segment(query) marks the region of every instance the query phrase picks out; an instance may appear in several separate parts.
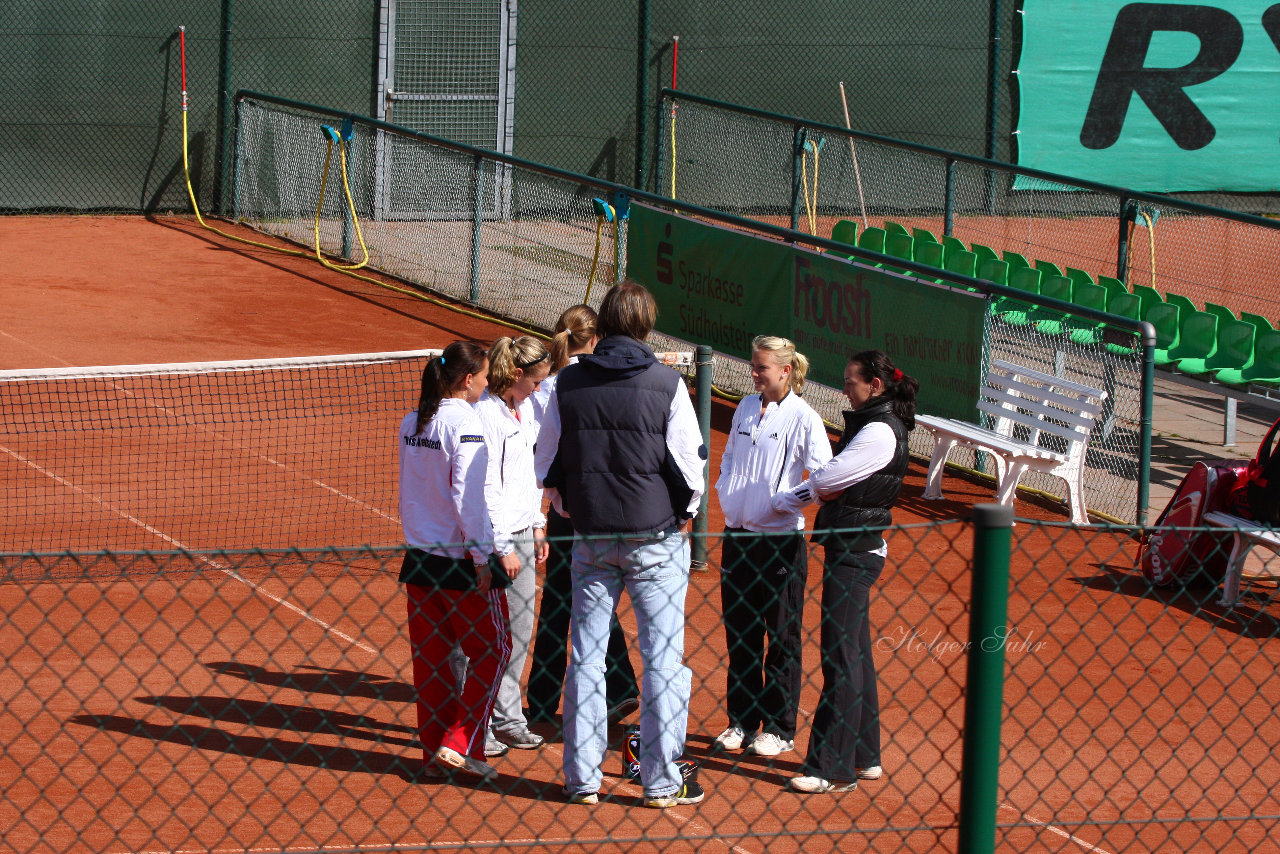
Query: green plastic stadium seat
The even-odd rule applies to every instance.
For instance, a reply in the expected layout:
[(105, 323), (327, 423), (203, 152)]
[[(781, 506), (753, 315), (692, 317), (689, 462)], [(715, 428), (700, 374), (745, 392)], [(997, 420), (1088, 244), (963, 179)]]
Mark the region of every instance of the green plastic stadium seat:
[[(1008, 285), (1008, 264), (1000, 259), (990, 258), (978, 262), (976, 277), (983, 280), (1003, 285)], [(990, 311), (998, 314), (1002, 310), (1002, 305), (1009, 297), (992, 295)]]
[[(885, 244), (885, 254), (906, 260), (914, 260), (913, 253), (914, 240), (909, 234), (897, 232), (887, 233)], [(908, 272), (903, 268), (888, 266), (885, 268), (898, 272)]]
[[(1011, 299), (1002, 300), (998, 308), (997, 315), (1002, 322), (1012, 326), (1028, 326), (1031, 322), (1031, 313), (1034, 309), (1034, 304)], [(1040, 271), (1025, 266), (1011, 269), (1008, 278), (1008, 285), (1033, 295), (1039, 295), (1041, 276)]]
[(1164, 298), (1155, 289), (1148, 286), (1138, 285), (1134, 285), (1131, 290), (1140, 297), (1142, 304), (1142, 308), (1143, 318), (1146, 319), (1146, 314), (1150, 306), (1158, 303), (1165, 304)]
[(1217, 315), (1221, 321), (1230, 321), (1238, 319), (1232, 310), (1222, 305), (1206, 302), (1204, 308), (1205, 311)]
[(986, 246), (976, 243), (971, 243), (969, 249), (978, 257), (979, 267), (984, 260), (997, 260), (1000, 256), (992, 249)]
[(1254, 383), (1280, 384), (1280, 332), (1272, 329), (1259, 332), (1254, 344), (1253, 358), (1250, 363), (1241, 369), (1224, 368), (1215, 374), (1215, 378), (1220, 382), (1233, 385), (1246, 385)]
[(852, 220), (842, 219), (836, 223), (832, 230), (831, 239), (836, 242), (851, 246), (857, 246), (858, 230), (858, 223)]
[(1122, 293), (1107, 293), (1106, 311), (1137, 321), (1141, 319), (1141, 302), (1139, 296), (1126, 292)]
[(1029, 261), (1022, 255), (1013, 251), (1006, 250), (1002, 252), (1002, 259), (1009, 263), (1011, 272), (1017, 268), (1027, 268), (1031, 267)]
[(884, 229), (888, 235), (897, 234), (910, 236), (910, 233), (906, 227), (899, 223), (893, 221), (885, 220), (884, 223)]
[(1041, 270), (1044, 276), (1064, 276), (1062, 270), (1054, 263), (1039, 259), (1035, 259), (1034, 266)]
[(1118, 294), (1129, 294), (1130, 292), (1123, 282), (1113, 277), (1103, 276), (1097, 276), (1097, 283), (1106, 288), (1110, 297), (1114, 297)]
[(944, 251), (940, 243), (921, 240), (915, 237), (913, 248), (915, 261), (919, 263), (942, 269), (944, 265)]
[(1176, 359), (1169, 356), (1170, 351), (1176, 349), (1180, 342), (1180, 308), (1161, 303), (1150, 306), (1141, 318), (1152, 324), (1156, 332), (1156, 344), (1154, 350), (1154, 359), (1157, 366), (1169, 366), (1175, 363)]
[(948, 257), (954, 252), (965, 252), (969, 251), (965, 243), (961, 240), (953, 236), (944, 236), (942, 242), (944, 249), (944, 257)]
[[(1136, 321), (1140, 319), (1141, 302), (1139, 296), (1126, 292), (1120, 293), (1107, 293), (1107, 311)], [(1139, 346), (1139, 342), (1135, 334), (1131, 342), (1119, 343), (1129, 337), (1129, 331), (1105, 326), (1103, 331), (1106, 349), (1116, 354), (1129, 355), (1135, 352)], [(1105, 291), (1107, 287), (1099, 285)]]
[(977, 270), (977, 257), (974, 253), (967, 250), (953, 250), (945, 254), (945, 269), (949, 272), (975, 277)]
[(921, 242), (927, 242), (941, 245), (940, 242), (934, 234), (927, 229), (917, 227), (913, 227), (910, 231), (918, 246)]
[(1260, 334), (1275, 329), (1274, 325), (1266, 318), (1257, 314), (1242, 311), (1240, 314), (1240, 319), (1253, 323), (1258, 330)]
[(979, 260), (977, 268), (976, 277), (980, 279), (1008, 286), (1009, 268), (1008, 262), (992, 257)]
[(1181, 372), (1196, 375), (1210, 374), (1226, 368), (1242, 369), (1252, 361), (1256, 329), (1253, 324), (1239, 320), (1221, 321), (1219, 318), (1218, 328), (1213, 351), (1203, 359), (1193, 358), (1178, 359), (1177, 369)]
[(1182, 295), (1173, 293), (1167, 293), (1164, 299), (1166, 303), (1177, 305), (1184, 312), (1199, 310), (1197, 306), (1188, 298)]
[(884, 229), (876, 227), (868, 227), (862, 231), (858, 238), (857, 247), (884, 254), (885, 250), (886, 233)]
[(1202, 361), (1212, 354), (1216, 346), (1218, 318), (1214, 315), (1198, 311), (1187, 313), (1180, 311), (1179, 330), (1179, 341), (1176, 347), (1170, 349), (1168, 355), (1175, 365), (1184, 360), (1196, 359)]
[(1070, 267), (1065, 267), (1064, 274), (1077, 285), (1086, 284), (1088, 285), (1101, 284), (1100, 282), (1095, 282), (1093, 276), (1086, 271)]
[[(1065, 329), (1073, 342), (1084, 345), (1099, 343), (1103, 337), (1104, 322), (1086, 317), (1072, 315), (1067, 318)], [(1107, 293), (1105, 288), (1097, 284), (1072, 281), (1072, 302), (1077, 305), (1102, 311), (1106, 309)]]
[[(1213, 352), (1213, 348), (1217, 342), (1217, 317), (1206, 311), (1193, 311), (1188, 314), (1179, 309), (1178, 326), (1178, 346), (1169, 348), (1169, 358), (1175, 366), (1182, 359), (1204, 359)], [(1169, 306), (1175, 309), (1179, 306)]]
[[(1032, 313), (1032, 321), (1037, 331), (1050, 335), (1060, 334), (1067, 330), (1067, 315), (1059, 310), (1039, 305)], [(1040, 295), (1068, 302), (1072, 302), (1072, 281), (1066, 277), (1059, 275), (1048, 275), (1041, 279)]]

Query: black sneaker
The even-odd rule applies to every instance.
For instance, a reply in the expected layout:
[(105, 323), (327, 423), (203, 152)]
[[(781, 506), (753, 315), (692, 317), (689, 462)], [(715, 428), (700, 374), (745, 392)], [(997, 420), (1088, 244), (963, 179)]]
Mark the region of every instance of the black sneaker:
[(668, 808), (680, 805), (688, 805), (700, 803), (705, 797), (705, 792), (696, 779), (686, 779), (678, 790), (669, 795), (656, 797), (646, 797), (644, 803), (646, 807), (659, 808)]

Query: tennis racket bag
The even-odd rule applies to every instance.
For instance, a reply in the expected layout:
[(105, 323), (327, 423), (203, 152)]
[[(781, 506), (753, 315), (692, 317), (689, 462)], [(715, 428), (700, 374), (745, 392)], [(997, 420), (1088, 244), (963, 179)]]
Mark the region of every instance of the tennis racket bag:
[(1260, 444), (1257, 454), (1237, 480), (1229, 498), (1229, 506), (1232, 513), (1273, 527), (1280, 525), (1280, 453), (1274, 445), (1280, 426), (1280, 418), (1272, 426)]
[(1229, 496), (1238, 479), (1246, 469), (1246, 463), (1238, 460), (1197, 462), (1184, 478), (1168, 504), (1144, 539), (1139, 558), (1139, 565), (1144, 576), (1154, 584), (1166, 585), (1177, 579), (1188, 580), (1202, 569), (1215, 579), (1223, 576), (1230, 551), (1229, 534), (1213, 531), (1183, 530), (1202, 526), (1204, 513), (1216, 510), (1229, 511)]

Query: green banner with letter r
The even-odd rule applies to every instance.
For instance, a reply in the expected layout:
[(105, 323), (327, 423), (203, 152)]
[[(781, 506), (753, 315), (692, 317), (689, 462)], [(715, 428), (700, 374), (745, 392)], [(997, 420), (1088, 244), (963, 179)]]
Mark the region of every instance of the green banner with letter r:
[(976, 415), (986, 303), (982, 296), (929, 283), (843, 258), (712, 225), (633, 202), (628, 233), (628, 275), (653, 291), (659, 306), (658, 331), (694, 343), (704, 343), (725, 354), (749, 360), (751, 339), (761, 334), (789, 337), (811, 362), (810, 379), (838, 389), (843, 386), (843, 370), (851, 354), (866, 349), (883, 349), (903, 371), (920, 380), (919, 408), (922, 412), (972, 420)]

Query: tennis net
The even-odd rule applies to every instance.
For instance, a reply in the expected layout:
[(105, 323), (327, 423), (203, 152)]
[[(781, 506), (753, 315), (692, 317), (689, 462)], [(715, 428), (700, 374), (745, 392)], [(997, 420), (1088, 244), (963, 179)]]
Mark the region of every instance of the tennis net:
[(402, 542), (397, 503), (397, 456), (394, 435), (400, 417), (416, 405), (422, 368), (434, 351), (421, 351), (221, 362), (0, 371), (0, 476), (6, 485), (0, 523), (0, 551), (171, 550), (387, 545)]

